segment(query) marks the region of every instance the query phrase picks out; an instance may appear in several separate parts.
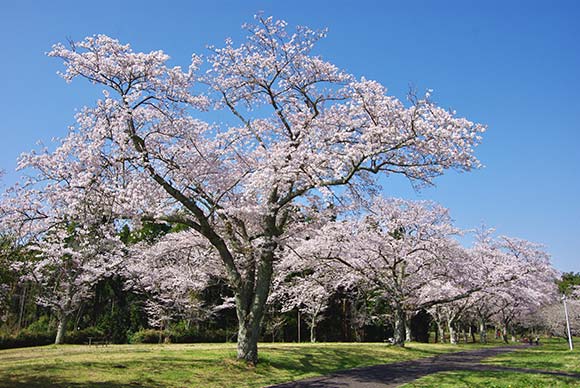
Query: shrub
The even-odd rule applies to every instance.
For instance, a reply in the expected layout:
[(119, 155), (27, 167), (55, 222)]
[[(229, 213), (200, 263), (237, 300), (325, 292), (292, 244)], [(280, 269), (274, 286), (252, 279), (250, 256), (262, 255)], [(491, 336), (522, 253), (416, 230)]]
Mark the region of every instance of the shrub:
[(164, 338), (164, 332), (160, 330), (150, 329), (143, 329), (136, 332), (129, 336), (129, 343), (160, 343), (160, 338)]
[(0, 349), (5, 349), (23, 347), (39, 346), (46, 345), (54, 343), (56, 333), (34, 333), (27, 330), (21, 330), (18, 334), (14, 335), (6, 335), (0, 336)]
[(92, 342), (105, 340), (103, 331), (95, 327), (89, 327), (84, 329), (71, 331), (65, 334), (65, 342), (69, 344), (89, 344), (89, 338), (92, 338)]
[(56, 330), (56, 326), (54, 322), (50, 320), (49, 316), (43, 315), (37, 320), (32, 323), (26, 327), (26, 331), (30, 333), (45, 334), (50, 333)]

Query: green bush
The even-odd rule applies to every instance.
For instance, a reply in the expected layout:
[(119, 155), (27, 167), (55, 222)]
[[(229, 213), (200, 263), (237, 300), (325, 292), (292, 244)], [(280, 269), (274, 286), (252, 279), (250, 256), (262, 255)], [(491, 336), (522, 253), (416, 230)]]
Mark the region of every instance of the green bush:
[(40, 346), (54, 343), (55, 337), (55, 333), (34, 333), (27, 330), (21, 330), (18, 334), (14, 335), (4, 335), (0, 336), (0, 349), (4, 349), (24, 347)]
[(234, 340), (234, 332), (223, 329), (201, 330), (193, 326), (188, 328), (183, 322), (172, 324), (167, 330), (142, 329), (128, 336), (130, 343), (190, 343), (199, 343), (203, 342), (216, 343), (221, 343), (226, 342), (226, 335), (230, 340)]
[(43, 334), (50, 333), (56, 330), (55, 322), (50, 320), (49, 316), (43, 315), (37, 320), (32, 323), (26, 327), (26, 331), (30, 333), (34, 333)]
[(180, 322), (172, 325), (166, 330), (164, 334), (168, 338), (170, 342), (177, 343), (190, 343), (199, 342), (199, 334), (195, 328), (191, 327), (186, 327), (185, 322)]
[(164, 338), (164, 332), (160, 330), (150, 329), (143, 329), (136, 332), (129, 336), (129, 343), (160, 343), (160, 338)]
[(89, 338), (91, 338), (93, 342), (107, 340), (104, 335), (103, 331), (95, 327), (91, 327), (80, 330), (76, 330), (65, 333), (65, 343), (72, 344), (89, 344)]

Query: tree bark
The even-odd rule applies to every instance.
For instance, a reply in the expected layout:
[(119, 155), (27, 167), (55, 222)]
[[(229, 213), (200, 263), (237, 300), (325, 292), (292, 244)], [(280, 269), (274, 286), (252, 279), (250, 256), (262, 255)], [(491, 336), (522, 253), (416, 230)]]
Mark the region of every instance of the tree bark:
[(406, 333), (405, 315), (403, 310), (399, 307), (395, 307), (394, 314), (394, 339), (393, 343), (398, 346), (403, 347), (405, 343)]
[(405, 319), (405, 342), (411, 342), (412, 340), (412, 335), (410, 321), (409, 319)]
[(505, 344), (509, 343), (508, 338), (508, 331), (507, 324), (503, 326), (502, 331), (502, 338)]
[(456, 344), (458, 343), (457, 334), (454, 326), (455, 324), (455, 322), (451, 320), (448, 321), (448, 326), (450, 341), (451, 344)]
[(66, 330), (67, 320), (67, 316), (63, 313), (59, 318), (57, 333), (55, 340), (55, 344), (62, 344), (64, 341), (65, 334)]
[(485, 321), (482, 319), (479, 324), (479, 331), (480, 343), (484, 344), (487, 343), (487, 329)]
[(316, 341), (316, 324), (315, 319), (316, 321), (316, 316), (314, 316), (311, 321), (310, 330), (310, 341), (311, 343), (315, 343)]
[(261, 325), (266, 303), (270, 290), (273, 271), (273, 267), (274, 251), (276, 247), (276, 243), (271, 239), (262, 245), (259, 262), (257, 264), (257, 274), (253, 283), (251, 279), (245, 279), (245, 281), (236, 291), (235, 297), (236, 301), (236, 308), (239, 325), (238, 329), (237, 358), (245, 361), (251, 364), (256, 365), (258, 361), (258, 349), (257, 345), (261, 329)]
[(439, 335), (439, 342), (441, 343), (445, 343), (445, 330), (443, 322), (437, 322), (437, 328)]
[(237, 358), (245, 361), (254, 365), (258, 363), (258, 350), (257, 346), (260, 329), (260, 323), (255, 319), (249, 319), (244, 322), (240, 322), (238, 329), (237, 354)]

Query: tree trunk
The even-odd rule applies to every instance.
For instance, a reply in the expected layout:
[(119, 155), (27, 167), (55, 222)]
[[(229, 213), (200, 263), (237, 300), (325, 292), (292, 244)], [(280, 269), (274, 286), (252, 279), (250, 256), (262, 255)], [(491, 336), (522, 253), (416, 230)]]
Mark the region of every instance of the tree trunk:
[(18, 329), (21, 329), (23, 326), (23, 319), (25, 306), (26, 296), (27, 287), (27, 283), (24, 283), (22, 292), (20, 300), (20, 305), (18, 319)]
[(55, 340), (55, 344), (62, 344), (64, 340), (65, 332), (66, 332), (67, 318), (65, 314), (62, 314), (59, 318), (57, 333)]
[(487, 329), (485, 321), (482, 319), (479, 324), (479, 331), (480, 343), (484, 344), (487, 343)]
[(505, 344), (509, 343), (508, 338), (508, 332), (507, 325), (505, 325), (502, 330), (502, 338)]
[(238, 330), (237, 353), (237, 358), (245, 361), (254, 365), (258, 362), (258, 350), (257, 346), (260, 329), (260, 323), (255, 318), (239, 324)]
[(236, 308), (239, 325), (238, 330), (237, 353), (237, 358), (245, 361), (251, 364), (256, 365), (258, 361), (258, 341), (261, 329), (261, 325), (266, 303), (270, 290), (273, 268), (274, 251), (276, 247), (276, 243), (271, 240), (261, 247), (260, 259), (257, 265), (257, 275), (254, 280), (250, 277), (244, 284), (240, 286), (235, 295), (236, 303)]
[(405, 342), (411, 342), (412, 340), (412, 335), (410, 323), (410, 320), (406, 319), (405, 320)]
[(437, 329), (440, 343), (445, 343), (445, 330), (443, 322), (437, 322)]
[(342, 318), (343, 316), (342, 322), (343, 342), (348, 342), (350, 337), (348, 328), (348, 324), (347, 307), (346, 309), (347, 303), (347, 299), (343, 297), (342, 302)]
[(394, 313), (394, 339), (393, 343), (398, 346), (403, 347), (405, 343), (406, 331), (405, 316), (404, 311), (400, 308), (396, 306)]
[(310, 328), (310, 341), (311, 343), (315, 343), (316, 341), (316, 316), (314, 316), (311, 321)]
[(457, 335), (454, 325), (454, 321), (450, 320), (448, 322), (448, 326), (450, 341), (451, 344), (458, 344)]

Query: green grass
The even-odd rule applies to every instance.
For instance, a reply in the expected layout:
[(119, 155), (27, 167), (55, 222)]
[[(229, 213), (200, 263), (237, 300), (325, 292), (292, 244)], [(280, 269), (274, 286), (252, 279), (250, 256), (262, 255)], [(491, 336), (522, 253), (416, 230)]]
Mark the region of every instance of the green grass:
[(408, 360), (454, 351), (458, 351), (480, 347), (476, 344), (455, 346), (451, 345), (411, 343), (403, 349), (380, 343), (353, 344), (337, 343), (315, 344), (261, 344), (260, 349), (260, 362), (256, 368), (235, 360), (235, 345), (231, 344), (117, 345), (96, 348), (80, 345), (66, 345), (4, 350), (0, 351), (0, 387), (109, 387), (113, 388), (128, 387), (256, 387), (326, 374), (334, 371), (356, 367)]
[(427, 376), (417, 380), (413, 383), (406, 384), (401, 387), (406, 388), (476, 388), (543, 388), (580, 387), (580, 380), (567, 377), (553, 376), (538, 374), (530, 374), (510, 372), (488, 371), (454, 371), (450, 372), (443, 372)]
[(510, 353), (503, 354), (493, 358), (483, 361), (487, 364), (498, 365), (519, 368), (560, 371), (580, 373), (580, 338), (574, 338), (574, 346), (575, 350), (571, 352), (569, 349), (567, 340), (560, 338), (554, 338), (542, 341), (542, 346), (536, 347), (535, 346), (527, 348)]
[[(430, 375), (403, 386), (407, 388), (447, 387), (504, 388), (576, 387), (580, 387), (580, 379), (561, 376), (537, 373), (530, 371), (450, 371)], [(482, 364), (512, 368), (518, 368), (532, 370), (555, 371), (580, 373), (580, 339), (575, 339), (575, 351), (570, 353), (566, 340), (562, 339), (543, 340), (543, 345), (538, 347), (527, 347), (517, 351), (503, 354), (489, 359), (483, 360)]]

